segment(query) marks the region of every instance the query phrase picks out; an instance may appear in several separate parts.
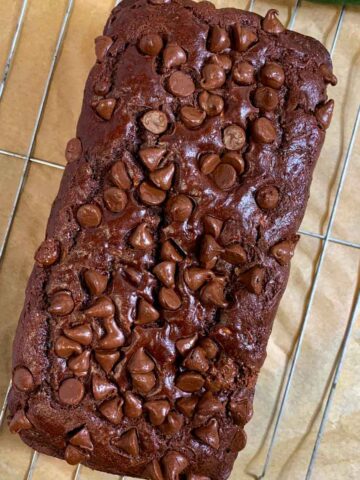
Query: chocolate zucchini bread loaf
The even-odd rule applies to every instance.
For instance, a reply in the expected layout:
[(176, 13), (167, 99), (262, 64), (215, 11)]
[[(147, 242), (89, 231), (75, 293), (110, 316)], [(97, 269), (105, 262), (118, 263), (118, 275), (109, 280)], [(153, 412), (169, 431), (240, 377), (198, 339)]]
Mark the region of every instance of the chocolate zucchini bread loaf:
[(328, 53), (318, 41), (284, 29), (273, 9), (264, 17), (234, 9), (216, 10), (212, 3), (187, 0), (124, 0), (112, 13), (102, 36), (96, 39), (96, 62), (88, 79), (76, 137), (66, 147), (67, 164), (59, 192), (53, 206), (44, 241), (38, 249), (14, 343), (13, 364), (13, 385), (10, 396), (10, 429), (38, 451), (107, 472), (156, 480), (226, 480), (237, 455), (247, 442), (244, 427), (251, 417), (255, 384), (266, 355), (266, 346), (276, 310), (288, 280), (289, 264), (298, 238), (296, 233), (304, 213), (312, 174), (333, 111), (333, 102), (327, 100), (326, 86), (336, 83)]

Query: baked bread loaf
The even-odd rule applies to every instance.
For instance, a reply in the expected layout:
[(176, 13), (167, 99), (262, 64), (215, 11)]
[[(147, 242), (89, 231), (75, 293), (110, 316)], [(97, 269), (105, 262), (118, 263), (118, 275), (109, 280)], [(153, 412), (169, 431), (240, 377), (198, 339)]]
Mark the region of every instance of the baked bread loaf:
[(297, 231), (305, 210), (312, 174), (333, 110), (333, 102), (327, 100), (326, 86), (336, 83), (329, 55), (318, 41), (284, 29), (273, 9), (264, 17), (234, 9), (216, 10), (212, 3), (186, 0), (124, 0), (111, 14), (102, 36), (96, 39), (96, 63), (88, 78), (76, 137), (65, 148), (68, 162), (48, 223), (45, 239), (38, 249), (14, 343), (13, 356), (13, 384), (9, 399), (10, 429), (38, 451), (107, 472), (156, 480), (227, 480), (237, 455), (247, 442), (244, 427), (251, 417), (255, 384), (266, 355), (266, 346), (276, 310), (288, 280), (289, 264), (298, 238)]

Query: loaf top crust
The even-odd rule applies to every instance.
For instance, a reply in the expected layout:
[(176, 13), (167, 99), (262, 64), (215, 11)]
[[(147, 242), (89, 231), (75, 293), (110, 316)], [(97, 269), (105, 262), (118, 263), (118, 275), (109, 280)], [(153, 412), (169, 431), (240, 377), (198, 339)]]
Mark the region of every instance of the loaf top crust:
[(41, 452), (112, 473), (158, 480), (225, 480), (229, 476), (237, 454), (246, 444), (244, 426), (251, 417), (255, 384), (266, 355), (266, 346), (276, 310), (287, 283), (289, 265), (298, 238), (297, 231), (306, 207), (312, 175), (334, 107), (326, 94), (327, 83), (336, 84), (329, 55), (319, 41), (284, 29), (273, 9), (264, 17), (234, 9), (216, 9), (210, 2), (124, 0), (112, 13), (103, 33), (95, 42), (96, 62), (87, 81), (76, 138), (70, 140), (65, 153), (68, 163), (47, 225), (46, 238), (38, 249), (14, 343), (13, 358), (13, 387), (10, 394), (10, 430), (19, 433), (24, 441)]

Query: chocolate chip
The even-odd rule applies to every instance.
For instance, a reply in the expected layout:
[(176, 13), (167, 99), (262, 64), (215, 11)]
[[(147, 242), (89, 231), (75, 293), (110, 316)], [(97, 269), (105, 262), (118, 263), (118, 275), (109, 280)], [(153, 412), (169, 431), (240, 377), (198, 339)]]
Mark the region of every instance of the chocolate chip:
[(236, 171), (240, 176), (244, 171), (245, 169), (245, 163), (243, 158), (241, 154), (237, 152), (233, 151), (229, 151), (231, 152), (226, 152), (222, 157), (221, 159), (224, 164), (228, 164), (232, 166)]
[(285, 31), (285, 28), (279, 20), (278, 21), (277, 15), (279, 15), (278, 11), (274, 9), (270, 9), (267, 13), (265, 17), (262, 22), (262, 28), (265, 32), (275, 34), (279, 34)]
[(224, 408), (223, 404), (214, 396), (212, 392), (206, 392), (199, 401), (197, 405), (197, 414), (204, 416), (208, 416), (213, 415), (217, 413), (223, 412)]
[(208, 40), (208, 48), (210, 52), (217, 53), (221, 52), (226, 49), (230, 48), (230, 39), (228, 34), (225, 28), (222, 28), (218, 26), (214, 26), (211, 30)]
[(170, 288), (162, 287), (159, 292), (159, 302), (161, 306), (165, 309), (172, 310), (177, 310), (181, 305), (181, 299), (178, 294), (174, 290)]
[(167, 240), (162, 244), (161, 249), (160, 255), (162, 260), (167, 260), (175, 262), (181, 262), (183, 259), (182, 255), (181, 255), (171, 241), (172, 240)]
[(123, 417), (122, 407), (123, 403), (123, 399), (119, 398), (113, 398), (115, 399), (108, 400), (104, 402), (100, 405), (99, 410), (104, 417), (114, 425), (119, 425)]
[(235, 49), (239, 52), (244, 52), (252, 45), (257, 42), (258, 38), (255, 32), (254, 32), (249, 28), (245, 26), (241, 26), (240, 24), (235, 24), (233, 28), (234, 41), (234, 45)]
[(331, 122), (332, 117), (334, 108), (334, 100), (330, 100), (316, 107), (315, 114), (317, 120), (320, 125), (323, 129), (327, 129), (329, 126)]
[(220, 96), (215, 94), (211, 94), (206, 91), (202, 91), (199, 96), (199, 105), (209, 117), (220, 115), (219, 114), (223, 111), (224, 107), (224, 99)]
[(128, 391), (126, 392), (125, 393), (125, 400), (124, 409), (125, 415), (129, 418), (137, 418), (142, 415), (142, 403), (140, 398), (129, 391)]
[(170, 410), (170, 403), (166, 400), (156, 400), (152, 401), (144, 403), (144, 408), (147, 412), (149, 416), (150, 421), (152, 425), (157, 426), (161, 425), (164, 421)]
[(139, 153), (140, 158), (146, 167), (152, 172), (156, 170), (159, 164), (166, 152), (166, 149), (161, 147), (149, 147), (145, 148), (140, 148)]
[(92, 341), (93, 336), (92, 329), (90, 325), (79, 325), (79, 326), (72, 328), (64, 328), (64, 334), (69, 338), (74, 341), (86, 346), (90, 345)]
[(82, 350), (80, 343), (77, 342), (64, 336), (60, 335), (57, 339), (54, 346), (54, 350), (57, 356), (61, 357), (62, 358), (68, 358), (75, 353), (77, 354), (81, 354)]
[(251, 130), (251, 133), (254, 140), (259, 143), (269, 144), (275, 141), (276, 137), (276, 131), (271, 121), (264, 117), (260, 117), (253, 122)]
[(65, 157), (68, 163), (70, 163), (79, 160), (82, 154), (82, 144), (79, 138), (73, 138), (68, 141), (65, 151)]
[(188, 354), (183, 363), (183, 364), (187, 369), (197, 371), (201, 373), (205, 373), (209, 368), (209, 364), (206, 355), (205, 351), (200, 347), (196, 347)]
[(76, 433), (70, 438), (70, 442), (73, 446), (77, 446), (84, 449), (91, 451), (93, 450), (93, 444), (91, 440), (90, 434), (87, 428), (85, 427), (84, 427)]
[(204, 121), (206, 117), (206, 113), (203, 111), (197, 108), (189, 106), (185, 106), (181, 108), (180, 113), (180, 117), (185, 126), (191, 129), (201, 126)]
[(117, 393), (117, 389), (115, 385), (109, 382), (109, 381), (97, 374), (92, 374), (92, 392), (94, 397), (96, 401), (100, 400), (104, 400), (109, 397), (113, 396)]
[(56, 240), (52, 238), (48, 238), (42, 242), (35, 254), (35, 261), (39, 264), (45, 267), (52, 265), (59, 259), (60, 255), (60, 243)]
[(71, 358), (68, 363), (68, 367), (74, 374), (76, 377), (86, 376), (89, 370), (90, 362), (90, 351), (84, 351), (84, 352), (77, 356)]
[(116, 187), (110, 187), (104, 191), (104, 200), (107, 207), (110, 211), (116, 213), (120, 213), (125, 207), (128, 201), (126, 193), (123, 190)]
[(94, 93), (100, 96), (104, 96), (110, 91), (111, 85), (109, 77), (108, 79), (106, 79), (98, 78), (93, 88), (94, 88)]
[(251, 402), (246, 398), (242, 399), (235, 399), (231, 400), (229, 404), (229, 408), (230, 412), (235, 424), (242, 426), (246, 424), (251, 418), (253, 413)]
[(13, 385), (19, 390), (23, 392), (28, 392), (32, 391), (35, 387), (33, 376), (29, 369), (25, 367), (16, 367), (13, 373)]
[(254, 267), (239, 275), (239, 279), (246, 287), (250, 292), (255, 294), (260, 295), (263, 289), (263, 285), (265, 274), (265, 270), (260, 267)]
[(140, 374), (132, 374), (132, 383), (133, 387), (136, 391), (142, 395), (147, 395), (154, 387), (156, 383), (156, 379), (155, 375), (151, 372), (152, 373)]
[(155, 56), (159, 54), (163, 47), (163, 41), (160, 35), (152, 33), (144, 35), (140, 40), (139, 43), (139, 48), (141, 52), (147, 55), (151, 56)]
[(108, 281), (108, 276), (99, 272), (95, 270), (90, 269), (85, 271), (84, 275), (84, 279), (85, 283), (91, 294), (97, 296), (101, 294), (106, 290)]
[(195, 90), (195, 85), (190, 75), (187, 74), (181, 71), (176, 71), (172, 73), (168, 80), (168, 87), (170, 92), (174, 95), (178, 97), (185, 97), (189, 96), (193, 94)]
[(222, 253), (223, 249), (211, 235), (206, 234), (203, 239), (200, 250), (200, 255), (199, 257), (202, 264), (207, 268), (212, 268), (215, 266), (218, 255)]
[(152, 206), (160, 205), (166, 198), (166, 193), (162, 190), (155, 187), (151, 185), (147, 182), (143, 182), (140, 186), (139, 191), (139, 195), (143, 203)]
[(201, 300), (204, 304), (224, 308), (228, 305), (224, 297), (224, 280), (221, 278), (214, 278), (207, 284), (203, 287), (200, 293)]
[(236, 171), (232, 165), (225, 163), (227, 164), (220, 164), (215, 170), (213, 176), (214, 181), (218, 188), (222, 190), (229, 190), (235, 185), (237, 177)]
[(320, 71), (326, 83), (329, 83), (334, 86), (337, 84), (337, 77), (333, 74), (332, 69), (332, 67), (325, 64), (322, 64), (320, 67)]
[(130, 244), (133, 248), (143, 250), (147, 250), (153, 248), (154, 240), (152, 235), (147, 224), (146, 223), (142, 223), (137, 226), (131, 235), (129, 239)]
[(128, 362), (127, 367), (128, 371), (132, 374), (141, 373), (148, 373), (154, 370), (155, 366), (154, 362), (152, 360), (149, 356), (144, 350), (144, 348), (139, 348), (132, 356)]
[[(159, 462), (155, 459), (147, 465), (143, 473), (145, 477), (151, 480), (164, 480), (164, 479)], [(149, 0), (150, 2), (155, 1), (163, 1), (161, 0)]]
[(269, 87), (260, 87), (255, 91), (254, 100), (254, 105), (262, 111), (270, 112), (276, 109), (279, 103), (279, 98), (277, 92), (273, 89)]
[(223, 133), (223, 142), (225, 147), (229, 150), (241, 150), (244, 145), (246, 141), (246, 137), (244, 129), (237, 125), (231, 125), (226, 127)]
[(75, 405), (79, 404), (82, 400), (84, 396), (85, 391), (84, 386), (81, 381), (75, 378), (70, 378), (63, 381), (60, 385), (58, 395), (59, 393), (59, 398), (62, 403), (68, 405)]
[(229, 55), (227, 54), (216, 54), (218, 55), (214, 55), (209, 59), (209, 63), (212, 63), (217, 65), (224, 69), (225, 72), (229, 72), (231, 69), (232, 65), (232, 61)]
[(211, 270), (197, 267), (190, 267), (185, 270), (184, 275), (184, 280), (188, 287), (192, 290), (198, 290), (207, 281), (213, 277)]
[(32, 425), (28, 419), (23, 409), (19, 409), (21, 410), (17, 410), (10, 422), (9, 424), (9, 428), (10, 432), (14, 434), (19, 432), (23, 430), (28, 430), (32, 428)]
[(274, 186), (268, 185), (270, 186), (264, 186), (259, 189), (256, 194), (256, 201), (259, 207), (266, 210), (274, 209), (278, 205), (279, 199), (279, 193), (278, 189)]
[(89, 454), (84, 452), (77, 448), (71, 445), (67, 445), (66, 450), (65, 448), (64, 458), (68, 464), (72, 465), (76, 465), (83, 462), (87, 460), (89, 456)]
[(119, 448), (131, 456), (135, 457), (139, 456), (140, 451), (139, 446), (136, 430), (134, 427), (129, 430), (120, 437), (113, 437), (111, 444)]
[(125, 342), (125, 338), (123, 333), (116, 323), (115, 318), (108, 317), (103, 319), (103, 324), (106, 331), (105, 337), (104, 335), (99, 342), (99, 347), (103, 349), (110, 350), (123, 346)]
[(118, 161), (112, 166), (110, 176), (111, 181), (118, 187), (124, 190), (129, 190), (131, 187), (131, 181), (127, 172), (124, 162), (120, 161)]
[(196, 407), (198, 400), (198, 398), (194, 396), (190, 396), (192, 397), (187, 397), (181, 398), (176, 402), (176, 406), (179, 411), (184, 415), (189, 418), (191, 418), (192, 417)]
[(138, 286), (141, 282), (142, 278), (142, 273), (135, 269), (136, 268), (129, 267), (125, 266), (127, 267), (124, 267), (123, 271), (128, 281), (134, 285), (134, 286)]
[(241, 245), (238, 244), (234, 244), (227, 247), (226, 248), (222, 255), (222, 258), (226, 261), (232, 264), (237, 265), (243, 263), (247, 261), (247, 257), (246, 253), (244, 249)]
[(219, 427), (218, 423), (216, 419), (211, 419), (207, 425), (199, 427), (194, 430), (194, 435), (204, 443), (215, 449), (218, 449), (220, 445), (219, 432)]
[(162, 463), (164, 470), (165, 474), (165, 478), (169, 480), (177, 480), (182, 472), (188, 467), (189, 463), (188, 459), (180, 453), (175, 451), (170, 451), (162, 458)]
[(175, 274), (176, 266), (175, 262), (169, 261), (163, 261), (154, 267), (153, 272), (156, 276), (161, 282), (166, 287), (170, 288), (175, 286)]
[(100, 209), (97, 205), (93, 204), (85, 204), (81, 206), (77, 211), (76, 216), (77, 220), (81, 227), (86, 228), (91, 228), (99, 226), (101, 222), (102, 218), (102, 214)]
[(181, 390), (188, 393), (192, 393), (201, 390), (204, 385), (205, 381), (203, 377), (199, 373), (195, 372), (186, 372), (179, 375), (176, 381), (176, 386)]
[(236, 453), (241, 450), (245, 448), (247, 439), (247, 437), (245, 432), (241, 427), (236, 433), (232, 440), (231, 445), (231, 450), (235, 452)]
[(218, 65), (214, 64), (208, 64), (203, 67), (202, 72), (201, 86), (206, 90), (211, 90), (219, 88), (225, 83), (226, 77), (225, 73), (223, 68)]
[(174, 196), (169, 199), (166, 205), (166, 211), (173, 221), (182, 222), (188, 220), (191, 215), (193, 208), (192, 202), (188, 196), (182, 194)]
[(116, 100), (112, 98), (108, 98), (99, 101), (96, 107), (96, 112), (97, 112), (99, 116), (105, 120), (110, 120), (113, 114), (116, 104)]
[(112, 38), (107, 36), (99, 36), (95, 38), (95, 49), (96, 57), (99, 62), (102, 62), (105, 58), (109, 49), (111, 46), (113, 42)]
[(158, 169), (153, 172), (150, 173), (150, 178), (155, 185), (165, 191), (170, 189), (171, 187), (172, 181), (175, 171), (175, 167), (173, 163), (170, 163), (170, 164), (162, 168)]
[(163, 54), (163, 64), (166, 69), (177, 67), (185, 63), (186, 61), (186, 53), (178, 44), (174, 43), (169, 43), (165, 48)]
[(109, 374), (117, 361), (118, 361), (120, 357), (120, 353), (117, 351), (112, 351), (96, 350), (95, 353), (95, 357), (97, 361), (99, 364), (107, 374)]
[(206, 233), (211, 235), (215, 238), (217, 238), (220, 234), (222, 229), (223, 223), (223, 221), (217, 218), (210, 215), (205, 215), (203, 219), (204, 231)]
[(104, 318), (114, 315), (115, 309), (114, 305), (112, 301), (109, 297), (103, 296), (96, 300), (93, 305), (85, 310), (84, 312), (86, 316)]
[(250, 85), (254, 83), (255, 83), (255, 69), (250, 63), (246, 62), (240, 62), (233, 68), (232, 77), (237, 84), (242, 85)]
[(155, 309), (156, 308), (144, 299), (140, 297), (137, 308), (136, 323), (141, 324), (145, 324), (152, 323), (158, 320), (160, 316), (159, 312)]
[(161, 134), (166, 130), (168, 125), (168, 121), (167, 117), (165, 113), (158, 110), (150, 110), (143, 115), (141, 119), (142, 124), (147, 130), (154, 134)]
[(266, 86), (276, 89), (280, 89), (284, 83), (285, 79), (285, 74), (283, 68), (279, 64), (273, 63), (268, 63), (263, 66), (260, 72), (260, 79), (262, 83)]
[(295, 244), (294, 242), (288, 241), (282, 241), (271, 247), (270, 252), (281, 265), (287, 265), (290, 261), (294, 254)]
[(212, 360), (215, 359), (219, 351), (219, 348), (215, 342), (211, 339), (207, 337), (204, 338), (199, 341), (199, 344), (203, 349), (206, 353), (208, 359)]
[(58, 291), (51, 297), (50, 301), (50, 305), (48, 308), (48, 312), (53, 315), (59, 316), (63, 316), (67, 315), (73, 311), (74, 307), (74, 302), (72, 296), (70, 292), (63, 290), (65, 291)]
[(208, 153), (210, 154), (204, 154), (200, 159), (200, 169), (203, 174), (208, 175), (214, 171), (215, 169), (221, 162), (219, 155), (212, 153)]
[(176, 412), (170, 412), (167, 417), (165, 423), (161, 424), (159, 428), (161, 432), (165, 435), (172, 436), (178, 433), (182, 428), (184, 423), (184, 419), (182, 415)]
[(180, 354), (184, 356), (190, 350), (194, 347), (196, 343), (198, 338), (198, 334), (195, 334), (190, 337), (183, 338), (179, 340), (176, 341), (176, 347)]

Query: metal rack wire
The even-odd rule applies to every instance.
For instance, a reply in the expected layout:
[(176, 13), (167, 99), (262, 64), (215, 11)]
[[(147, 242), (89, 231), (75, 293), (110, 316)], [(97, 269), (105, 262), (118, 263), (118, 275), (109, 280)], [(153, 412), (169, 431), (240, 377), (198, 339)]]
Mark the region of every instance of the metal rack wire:
[[(337, 184), (336, 191), (330, 211), (328, 223), (324, 234), (301, 230), (300, 234), (319, 239), (322, 243), (319, 256), (311, 285), (309, 297), (302, 320), (296, 344), (291, 356), (289, 370), (284, 386), (282, 395), (278, 403), (278, 409), (262, 470), (257, 479), (267, 478), (268, 469), (271, 463), (273, 451), (286, 407), (310, 315), (320, 275), (329, 243), (333, 243), (360, 250), (360, 243), (333, 237), (332, 232), (338, 207), (348, 170), (355, 142), (360, 126), (360, 105), (359, 105), (348, 146), (342, 163), (340, 176)], [(48, 74), (27, 151), (25, 155), (15, 152), (0, 149), (0, 154), (23, 160), (23, 165), (20, 179), (16, 192), (3, 239), (0, 249), (0, 268), (9, 239), (21, 195), (24, 189), (31, 162), (62, 170), (64, 166), (44, 159), (34, 158), (33, 153), (37, 135), (59, 55), (64, 42), (67, 28), (73, 9), (75, 0), (68, 0), (67, 7), (61, 25)], [(339, 380), (354, 324), (360, 309), (360, 291), (357, 287), (354, 303), (343, 338), (321, 420), (306, 473), (306, 480), (310, 480), (334, 396), (335, 389)], [(14, 59), (28, 5), (28, 0), (23, 0), (0, 85), (0, 102), (4, 93)], [(343, 4), (338, 17), (336, 28), (330, 50), (331, 57), (336, 47), (343, 23), (346, 8)], [(25, 478), (31, 480), (40, 454), (34, 450)], [(0, 407), (0, 428), (4, 420), (7, 407), (7, 400), (11, 385), (11, 380)], [(302, 0), (295, 0), (288, 27), (293, 29)], [(81, 474), (81, 464), (74, 473), (73, 480), (80, 480)], [(250, 0), (248, 7), (250, 11), (254, 10), (256, 0)], [(121, 475), (118, 480), (126, 480)], [(116, 0), (116, 5), (122, 0)]]

